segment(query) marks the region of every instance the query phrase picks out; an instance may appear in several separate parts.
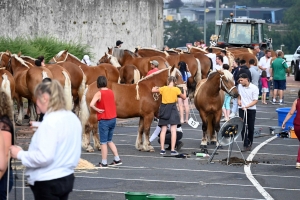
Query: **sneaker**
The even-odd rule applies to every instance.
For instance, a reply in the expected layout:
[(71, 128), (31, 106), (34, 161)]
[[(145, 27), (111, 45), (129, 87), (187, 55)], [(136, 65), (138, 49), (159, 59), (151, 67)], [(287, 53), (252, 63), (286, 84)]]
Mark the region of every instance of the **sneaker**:
[(166, 151), (165, 150), (161, 150), (160, 153), (160, 155), (162, 155), (166, 154)]
[(122, 165), (122, 161), (120, 159), (119, 161), (113, 160), (113, 162), (112, 163), (107, 166), (109, 166), (113, 167), (114, 166)]
[(106, 164), (99, 163), (99, 167), (103, 169), (108, 168), (108, 165)]
[(226, 118), (223, 118), (219, 121), (222, 122), (226, 122), (227, 121)]
[(300, 163), (298, 161), (296, 164), (296, 168), (299, 169), (300, 169)]
[(176, 151), (171, 151), (171, 155), (174, 156), (178, 155), (178, 152)]
[(229, 116), (229, 118), (232, 118), (236, 116), (236, 113), (231, 113)]
[(179, 151), (182, 147), (184, 144), (184, 143), (180, 141), (177, 143), (180, 143), (176, 146), (176, 150)]

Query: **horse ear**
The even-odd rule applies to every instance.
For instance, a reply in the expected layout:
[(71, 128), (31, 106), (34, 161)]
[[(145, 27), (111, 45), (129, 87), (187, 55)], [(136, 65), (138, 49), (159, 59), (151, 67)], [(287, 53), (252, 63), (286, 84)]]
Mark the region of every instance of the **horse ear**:
[(65, 52), (68, 52), (68, 49), (66, 49)]
[(137, 48), (136, 46), (134, 54), (135, 53), (139, 52), (138, 51), (138, 46)]
[(18, 56), (19, 58), (22, 54), (21, 51), (17, 54)]
[(8, 50), (6, 50), (6, 54), (7, 52), (10, 56), (11, 54), (12, 53)]

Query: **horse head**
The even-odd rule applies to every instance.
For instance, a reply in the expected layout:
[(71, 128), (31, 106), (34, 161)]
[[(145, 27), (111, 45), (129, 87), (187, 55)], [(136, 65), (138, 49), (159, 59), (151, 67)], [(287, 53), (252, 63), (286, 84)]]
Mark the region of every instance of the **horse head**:
[(169, 76), (172, 76), (176, 78), (177, 80), (176, 82), (177, 86), (185, 87), (182, 85), (185, 85), (185, 83), (182, 77), (181, 72), (177, 69), (175, 65), (171, 66), (173, 67), (169, 67)]
[(220, 74), (220, 88), (234, 98), (237, 98), (239, 94), (234, 82), (232, 74), (227, 70), (219, 71), (220, 70), (216, 71)]
[(50, 64), (54, 64), (58, 62), (65, 62), (68, 56), (68, 50), (66, 49), (67, 50), (63, 50), (61, 51), (48, 62)]
[(97, 63), (97, 65), (101, 64), (102, 63), (110, 63), (110, 59), (108, 55), (110, 55), (105, 52), (105, 55), (101, 57)]

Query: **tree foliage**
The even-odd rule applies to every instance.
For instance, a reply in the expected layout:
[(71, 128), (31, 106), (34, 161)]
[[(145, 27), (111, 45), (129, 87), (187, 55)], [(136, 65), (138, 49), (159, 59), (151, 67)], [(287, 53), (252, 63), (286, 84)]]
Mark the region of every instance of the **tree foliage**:
[(173, 21), (170, 23), (170, 27), (165, 29), (164, 34), (164, 43), (170, 47), (175, 47), (186, 46), (186, 43), (192, 43), (197, 40), (199, 40), (203, 38), (203, 34), (197, 26), (196, 24), (188, 22), (185, 18), (180, 22), (181, 21)]
[(172, 0), (171, 2), (170, 0), (169, 7), (170, 8), (172, 8), (177, 10), (177, 14), (179, 12), (179, 8), (183, 6), (184, 5), (182, 1), (180, 0)]

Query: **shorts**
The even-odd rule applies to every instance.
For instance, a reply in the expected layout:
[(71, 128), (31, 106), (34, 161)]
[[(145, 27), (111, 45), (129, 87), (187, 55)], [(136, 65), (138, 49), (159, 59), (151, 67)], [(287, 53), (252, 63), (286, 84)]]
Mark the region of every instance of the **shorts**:
[(99, 122), (98, 120), (98, 131), (100, 139), (100, 144), (107, 144), (107, 143), (112, 141), (112, 140), (114, 129), (116, 125), (116, 118), (115, 118), (107, 120), (103, 119), (102, 118)]
[(265, 93), (269, 92), (269, 89), (267, 88), (262, 88), (261, 92), (265, 92)]
[(230, 106), (231, 96), (226, 93), (224, 98), (224, 102), (222, 108), (225, 108), (226, 110), (230, 110)]
[(287, 89), (286, 88), (286, 80), (273, 80), (274, 85), (274, 89), (283, 90)]

